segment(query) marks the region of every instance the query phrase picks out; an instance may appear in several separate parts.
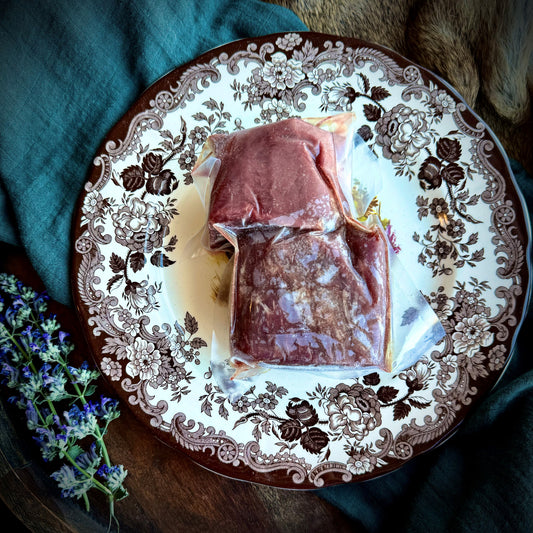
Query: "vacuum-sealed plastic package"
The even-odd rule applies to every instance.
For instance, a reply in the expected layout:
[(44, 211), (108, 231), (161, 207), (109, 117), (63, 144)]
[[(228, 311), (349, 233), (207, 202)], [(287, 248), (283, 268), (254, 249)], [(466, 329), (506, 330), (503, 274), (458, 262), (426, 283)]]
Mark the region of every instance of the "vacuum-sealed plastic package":
[[(377, 161), (355, 132), (354, 114), (345, 113), (324, 118), (290, 119), (228, 134), (209, 136), (192, 174), (203, 196), (207, 217), (202, 244), (211, 253), (226, 253), (232, 257), (218, 295), (211, 351), (212, 367), (224, 389), (231, 388), (229, 381), (248, 378), (269, 368), (290, 368), (340, 372), (354, 377), (374, 370), (391, 371), (401, 369), (404, 356), (412, 361), (414, 353), (421, 356), (426, 345), (442, 338), (437, 317), (416, 288), (393, 281), (402, 267), (393, 257), (394, 253), (377, 216), (367, 213), (368, 206), (381, 187), (382, 177)], [(395, 332), (400, 323), (394, 319), (395, 299), (400, 299), (423, 319), (417, 333)], [(351, 194), (355, 184), (358, 194)]]

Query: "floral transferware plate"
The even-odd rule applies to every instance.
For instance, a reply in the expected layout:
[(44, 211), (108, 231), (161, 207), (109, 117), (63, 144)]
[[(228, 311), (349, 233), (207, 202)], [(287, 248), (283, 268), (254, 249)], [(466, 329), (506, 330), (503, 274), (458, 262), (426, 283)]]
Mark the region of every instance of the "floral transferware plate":
[[(529, 224), (504, 153), (489, 130), (448, 85), (431, 73), (384, 48), (356, 40), (310, 33), (290, 33), (238, 41), (210, 51), (154, 83), (111, 131), (96, 156), (75, 217), (74, 297), (100, 368), (122, 398), (156, 436), (184, 452), (203, 466), (228, 476), (283, 487), (307, 489), (372, 478), (399, 467), (414, 456), (438, 444), (453, 431), (479, 398), (495, 384), (508, 362), (526, 304), (529, 282)], [(213, 325), (213, 292), (226, 262), (218, 256), (187, 254), (187, 245), (205, 222), (205, 212), (190, 173), (207, 135), (250, 127), (294, 116), (318, 116), (353, 110), (360, 122), (358, 132), (370, 148), (393, 168), (379, 200), (399, 257), (439, 317), (447, 333), (444, 339), (410, 368), (395, 375), (374, 372), (353, 380), (273, 370), (258, 377), (242, 396), (231, 401), (218, 386), (210, 368), (209, 347)], [(418, 319), (406, 313), (404, 323)]]

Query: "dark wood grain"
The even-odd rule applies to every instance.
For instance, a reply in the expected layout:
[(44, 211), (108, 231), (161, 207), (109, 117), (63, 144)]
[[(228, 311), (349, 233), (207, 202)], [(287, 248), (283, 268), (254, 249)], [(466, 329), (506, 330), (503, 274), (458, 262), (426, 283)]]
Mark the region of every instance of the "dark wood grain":
[[(125, 465), (129, 472), (126, 484), (131, 496), (116, 505), (116, 514), (120, 522), (122, 532), (203, 532), (215, 529), (222, 532), (245, 531), (274, 532), (354, 531), (354, 525), (340, 511), (323, 500), (314, 492), (289, 491), (225, 478), (204, 469), (179, 452), (156, 440), (123, 404), (121, 417), (112, 423), (106, 441), (112, 461)], [(107, 502), (96, 492), (91, 499), (92, 509), (89, 514), (77, 502), (61, 499), (57, 488), (51, 479), (24, 423), (23, 414), (8, 403), (9, 391), (2, 387), (0, 397), (0, 495), (5, 504), (29, 530), (36, 532), (92, 532), (105, 531), (107, 524)], [(25, 283), (41, 291), (43, 286), (25, 255), (19, 249), (0, 243), (0, 271), (14, 274)], [(77, 349), (72, 355), (74, 364), (90, 358), (79, 321), (73, 310), (52, 301), (49, 309), (57, 314), (63, 330), (70, 332)], [(113, 396), (103, 379), (99, 384), (99, 392)]]

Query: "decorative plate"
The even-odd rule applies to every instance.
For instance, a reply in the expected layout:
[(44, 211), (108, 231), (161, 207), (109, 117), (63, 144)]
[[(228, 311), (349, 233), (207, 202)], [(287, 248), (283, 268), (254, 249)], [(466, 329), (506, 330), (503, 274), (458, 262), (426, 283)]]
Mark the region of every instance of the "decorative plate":
[[(78, 205), (74, 231), (73, 288), (76, 304), (100, 369), (120, 396), (156, 436), (211, 470), (235, 478), (282, 487), (306, 489), (368, 479), (394, 469), (445, 439), (500, 377), (510, 357), (527, 300), (529, 281), (529, 223), (506, 158), (496, 138), (455, 92), (438, 77), (385, 48), (352, 39), (309, 33), (288, 33), (238, 41), (210, 51), (163, 77), (147, 90), (109, 134), (99, 150)], [(296, 116), (318, 116), (353, 110), (360, 122), (357, 130), (368, 146), (394, 169), (379, 198), (400, 258), (442, 322), (447, 336), (413, 366), (395, 375), (374, 372), (352, 380), (274, 370), (260, 376), (242, 396), (232, 401), (220, 390), (210, 368), (209, 347), (213, 325), (213, 290), (225, 264), (218, 256), (187, 254), (187, 245), (205, 222), (205, 212), (190, 173), (206, 137)]]

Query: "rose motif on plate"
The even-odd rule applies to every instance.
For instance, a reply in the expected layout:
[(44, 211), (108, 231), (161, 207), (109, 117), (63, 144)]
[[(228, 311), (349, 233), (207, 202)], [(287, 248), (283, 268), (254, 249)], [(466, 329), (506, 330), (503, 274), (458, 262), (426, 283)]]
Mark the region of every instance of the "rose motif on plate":
[[(450, 88), (434, 77), (385, 49), (354, 40), (293, 32), (236, 43), (212, 52), (158, 81), (148, 97), (139, 99), (119, 139), (110, 139), (98, 155), (77, 216), (75, 252), (75, 295), (103, 373), (160, 438), (190, 454), (198, 461), (221, 473), (284, 486), (309, 488), (379, 476), (442, 440), (500, 375), (507, 362), (529, 275), (526, 262), (527, 236), (514, 186), (493, 138)], [(188, 271), (183, 266), (191, 234), (201, 228), (201, 202), (192, 183), (192, 169), (207, 137), (295, 116), (316, 116), (350, 110), (357, 115), (360, 140), (393, 169), (380, 206), (396, 255), (405, 262), (448, 334), (443, 342), (406, 370), (391, 375), (375, 372), (348, 380), (317, 374), (260, 376), (239, 396), (230, 398), (220, 387), (209, 359), (212, 339), (212, 299), (224, 266), (213, 259)], [(401, 319), (412, 327), (416, 317), (408, 314)]]

